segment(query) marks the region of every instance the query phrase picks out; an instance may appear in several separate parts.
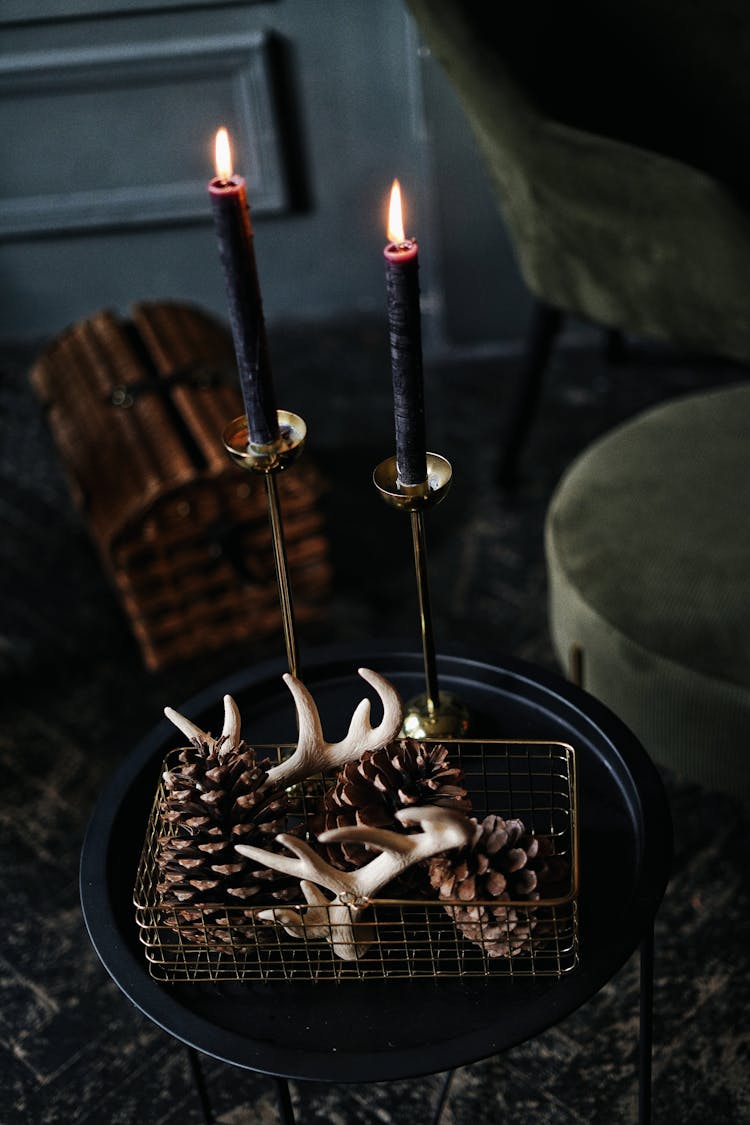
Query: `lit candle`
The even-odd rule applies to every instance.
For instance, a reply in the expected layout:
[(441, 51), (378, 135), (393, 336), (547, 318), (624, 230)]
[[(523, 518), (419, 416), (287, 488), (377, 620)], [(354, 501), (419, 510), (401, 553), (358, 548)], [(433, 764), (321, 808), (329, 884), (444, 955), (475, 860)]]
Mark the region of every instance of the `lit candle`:
[(423, 484), (427, 476), (418, 267), (418, 248), (416, 240), (405, 238), (399, 182), (395, 179), (391, 192), (387, 232), (389, 242), (385, 248), (387, 300), (396, 439), (396, 462), (399, 482), (404, 485)]
[(253, 237), (246, 195), (245, 179), (238, 175), (234, 175), (227, 131), (222, 128), (216, 134), (216, 177), (209, 182), (209, 189), (228, 299), (231, 328), (248, 425), (249, 442), (256, 445), (268, 445), (277, 440), (279, 431), (260, 290), (254, 252)]

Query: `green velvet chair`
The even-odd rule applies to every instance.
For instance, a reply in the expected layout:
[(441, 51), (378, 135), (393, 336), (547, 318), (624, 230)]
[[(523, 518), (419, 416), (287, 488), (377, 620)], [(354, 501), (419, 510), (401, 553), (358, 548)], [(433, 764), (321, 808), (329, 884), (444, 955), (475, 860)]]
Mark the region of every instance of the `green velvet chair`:
[(635, 732), (654, 760), (707, 787), (750, 800), (750, 517), (750, 385), (744, 383), (679, 397), (649, 410), (605, 434), (580, 455), (560, 478), (547, 512), (545, 535), (551, 637), (562, 667), (581, 666), (583, 686), (612, 709)]
[[(750, 360), (750, 140), (750, 7), (735, 0), (633, 0), (629, 3), (526, 0), (516, 5), (495, 5), (479, 0), (406, 0), (423, 38), (450, 78), (484, 153), (523, 277), (535, 299), (525, 371), (501, 456), (500, 482), (512, 484), (538, 397), (543, 368), (564, 317), (571, 315), (608, 329), (746, 363)], [(739, 385), (671, 401), (610, 432), (581, 454), (559, 481), (548, 510), (545, 533), (551, 637), (562, 668), (578, 667), (583, 685), (627, 722), (656, 761), (708, 787), (750, 798), (750, 407), (750, 385)]]
[(556, 0), (530, 0), (503, 6), (481, 0), (406, 0), (421, 35), (454, 86), (486, 160), (523, 278), (535, 299), (524, 373), (501, 447), (500, 482), (512, 485), (539, 396), (542, 372), (565, 315), (592, 322), (615, 334), (629, 334), (740, 361), (750, 361), (750, 139), (750, 7), (739, 0), (632, 0), (627, 5), (606, 0), (563, 4)]

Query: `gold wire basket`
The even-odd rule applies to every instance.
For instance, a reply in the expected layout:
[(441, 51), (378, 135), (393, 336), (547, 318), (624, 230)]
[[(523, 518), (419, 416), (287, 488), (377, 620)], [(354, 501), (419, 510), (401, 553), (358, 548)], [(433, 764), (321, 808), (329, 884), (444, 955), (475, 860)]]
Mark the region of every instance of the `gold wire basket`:
[[(292, 936), (279, 924), (256, 917), (262, 911), (280, 908), (280, 904), (203, 906), (197, 923), (183, 925), (172, 907), (161, 906), (158, 893), (157, 840), (173, 830), (158, 813), (165, 794), (160, 780), (150, 815), (134, 889), (135, 915), (151, 976), (162, 982), (291, 981), (472, 977), (562, 977), (578, 964), (578, 816), (574, 749), (563, 742), (451, 740), (451, 759), (461, 767), (472, 802), (472, 815), (481, 820), (487, 813), (522, 820), (527, 830), (548, 839), (567, 873), (563, 893), (554, 898), (503, 902), (506, 932), (498, 938), (496, 915), (490, 932), (482, 907), (497, 908), (497, 900), (472, 902), (478, 908), (476, 924), (466, 924), (465, 901), (374, 898), (361, 918), (352, 913), (350, 921), (362, 954), (352, 961), (336, 955), (333, 920), (328, 939)], [(334, 779), (321, 773), (290, 789), (290, 825), (305, 823)], [(256, 747), (260, 755), (284, 759), (294, 746)], [(163, 770), (169, 770), (179, 752), (174, 750), (164, 759)], [(527, 934), (514, 950), (514, 934)], [(499, 955), (498, 950), (512, 948), (513, 954)]]

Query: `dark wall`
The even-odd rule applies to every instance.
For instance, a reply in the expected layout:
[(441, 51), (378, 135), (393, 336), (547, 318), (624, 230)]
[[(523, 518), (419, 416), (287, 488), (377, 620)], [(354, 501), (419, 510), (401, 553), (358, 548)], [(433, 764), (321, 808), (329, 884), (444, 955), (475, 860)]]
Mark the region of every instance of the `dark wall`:
[(265, 310), (270, 324), (383, 314), (384, 298), (382, 254), (387, 193), (393, 176), (400, 177), (407, 202), (409, 231), (420, 240), (425, 343), (428, 350), (493, 348), (520, 334), (527, 302), (479, 157), (454, 97), (433, 61), (422, 50), (401, 0), (280, 0), (268, 3), (181, 3), (177, 0), (6, 0), (0, 11), (0, 129), (6, 141), (0, 187), (0, 339), (21, 341), (45, 336), (104, 306), (125, 310), (133, 299), (165, 297), (194, 301), (223, 314), (224, 296), (205, 186), (212, 173), (212, 138), (218, 124), (228, 124), (236, 145), (236, 166), (248, 179)]

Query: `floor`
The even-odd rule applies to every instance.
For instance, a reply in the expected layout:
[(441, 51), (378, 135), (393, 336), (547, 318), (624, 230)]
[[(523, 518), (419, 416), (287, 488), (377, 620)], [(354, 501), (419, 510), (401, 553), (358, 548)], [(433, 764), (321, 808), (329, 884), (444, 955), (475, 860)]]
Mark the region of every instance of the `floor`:
[[(258, 642), (158, 674), (145, 672), (129, 628), (71, 500), (43, 416), (25, 378), (31, 355), (21, 350), (0, 353), (0, 572), (5, 593), (0, 624), (2, 848), (0, 883), (5, 918), (0, 964), (0, 1117), (5, 1125), (72, 1123), (187, 1125), (202, 1120), (182, 1048), (138, 1013), (110, 981), (90, 946), (78, 908), (77, 869), (81, 840), (98, 793), (122, 758), (160, 717), (164, 704), (178, 704), (235, 666), (283, 653), (280, 639)], [(548, 499), (564, 467), (589, 441), (655, 401), (747, 377), (731, 365), (710, 364), (630, 341), (624, 359), (610, 364), (596, 342), (565, 346), (553, 358), (518, 492), (504, 496), (493, 483), (499, 433), (518, 359), (429, 368), (427, 405), (429, 446), (452, 460), (456, 482), (446, 501), (428, 517), (428, 545), (436, 640), (508, 654), (557, 670), (547, 631), (542, 526)], [(654, 1121), (739, 1123), (750, 1118), (750, 968), (746, 811), (730, 799), (664, 773), (677, 837), (672, 879), (657, 920)], [(278, 331), (271, 337), (280, 402), (304, 416), (311, 430), (307, 453), (328, 481), (323, 500), (334, 569), (334, 591), (324, 619), (300, 633), (300, 645), (408, 636), (419, 642), (409, 530), (401, 517), (384, 506), (370, 483), (373, 466), (393, 451), (387, 359), (379, 326), (355, 325)], [(634, 958), (588, 1005), (531, 1043), (456, 1072), (443, 1114), (443, 1125), (479, 1125), (509, 1118), (532, 1123), (633, 1122), (636, 1104), (637, 962)], [(310, 1125), (416, 1125), (429, 1119), (443, 1080), (437, 1075), (417, 1082), (352, 1086), (291, 1084), (298, 1119)], [(277, 1121), (273, 1082), (207, 1062), (210, 1093), (222, 1125)]]

